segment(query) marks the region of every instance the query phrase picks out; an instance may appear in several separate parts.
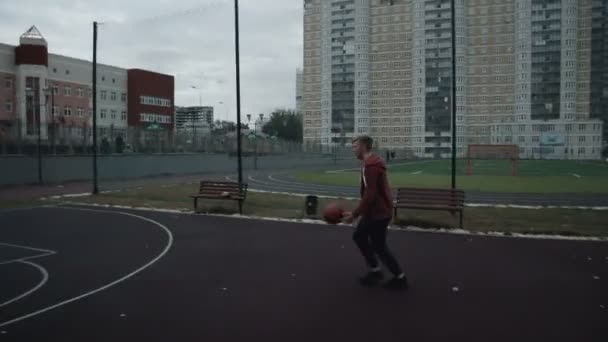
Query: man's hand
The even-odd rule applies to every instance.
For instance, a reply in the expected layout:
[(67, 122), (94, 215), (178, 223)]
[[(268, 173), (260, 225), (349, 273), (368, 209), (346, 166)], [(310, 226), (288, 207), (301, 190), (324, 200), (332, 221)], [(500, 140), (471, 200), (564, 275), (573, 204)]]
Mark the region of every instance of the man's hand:
[(344, 212), (342, 218), (344, 223), (350, 224), (354, 221), (354, 217), (352, 212)]

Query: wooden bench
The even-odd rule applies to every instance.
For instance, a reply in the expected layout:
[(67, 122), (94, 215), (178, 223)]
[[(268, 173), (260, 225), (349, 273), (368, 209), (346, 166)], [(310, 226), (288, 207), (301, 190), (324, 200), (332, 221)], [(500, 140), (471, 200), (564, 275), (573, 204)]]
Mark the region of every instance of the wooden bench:
[(457, 189), (438, 189), (416, 188), (398, 188), (394, 206), (394, 214), (396, 219), (398, 209), (413, 209), (449, 211), (454, 215), (456, 211), (460, 213), (459, 228), (463, 228), (464, 193), (464, 191)]
[(207, 181), (201, 181), (198, 194), (189, 196), (194, 199), (194, 211), (197, 212), (198, 198), (206, 199), (227, 200), (238, 201), (240, 206), (246, 198), (247, 190), (247, 184), (243, 183), (239, 187), (239, 183), (235, 182)]

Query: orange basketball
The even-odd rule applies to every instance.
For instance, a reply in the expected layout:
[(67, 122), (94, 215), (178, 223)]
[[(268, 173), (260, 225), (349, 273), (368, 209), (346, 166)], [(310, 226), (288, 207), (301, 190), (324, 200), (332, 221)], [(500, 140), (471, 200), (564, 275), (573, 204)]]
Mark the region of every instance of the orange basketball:
[(340, 223), (343, 216), (344, 211), (343, 210), (338, 204), (334, 203), (329, 203), (325, 208), (323, 212), (323, 217), (326, 222), (330, 224), (335, 224)]

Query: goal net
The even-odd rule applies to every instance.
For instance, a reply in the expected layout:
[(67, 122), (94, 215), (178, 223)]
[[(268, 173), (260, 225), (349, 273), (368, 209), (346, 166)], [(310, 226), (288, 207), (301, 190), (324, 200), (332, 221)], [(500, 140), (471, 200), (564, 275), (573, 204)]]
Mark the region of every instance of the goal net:
[(496, 160), (511, 161), (511, 174), (516, 177), (518, 170), (518, 163), (519, 149), (517, 145), (468, 145), (467, 152), (467, 160), (466, 175), (472, 175), (475, 165), (474, 160)]

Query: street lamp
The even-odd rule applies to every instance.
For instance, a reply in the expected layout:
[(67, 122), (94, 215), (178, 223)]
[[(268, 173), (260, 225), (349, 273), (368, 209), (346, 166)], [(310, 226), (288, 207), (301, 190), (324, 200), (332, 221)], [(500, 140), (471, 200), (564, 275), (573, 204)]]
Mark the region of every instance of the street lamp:
[(191, 88), (197, 90), (199, 93), (199, 106), (203, 107), (202, 106), (202, 91), (200, 87), (198, 86), (196, 86), (192, 85)]
[(52, 85), (44, 89), (45, 96), (47, 108), (48, 106), (48, 98), (50, 95), (51, 99), (51, 143), (53, 154), (56, 154), (55, 137), (55, 129), (56, 131), (55, 123), (55, 119), (54, 115), (55, 115), (54, 97), (55, 91), (54, 93), (54, 88)]
[[(264, 115), (265, 114), (261, 113), (259, 114), (259, 118), (258, 120), (254, 120), (254, 169), (257, 170), (258, 166), (257, 160), (258, 155), (257, 134), (257, 128), (258, 124), (262, 124), (264, 116)], [(248, 123), (249, 122), (251, 121), (251, 114), (247, 114)]]
[(36, 102), (36, 93), (31, 87), (26, 88), (27, 104), (28, 102), (31, 109), (32, 107), (34, 118), (34, 122), (36, 123), (37, 131), (37, 148), (38, 170), (38, 184), (43, 184), (42, 173), (42, 169), (41, 146), (41, 126), (40, 107), (39, 98)]

